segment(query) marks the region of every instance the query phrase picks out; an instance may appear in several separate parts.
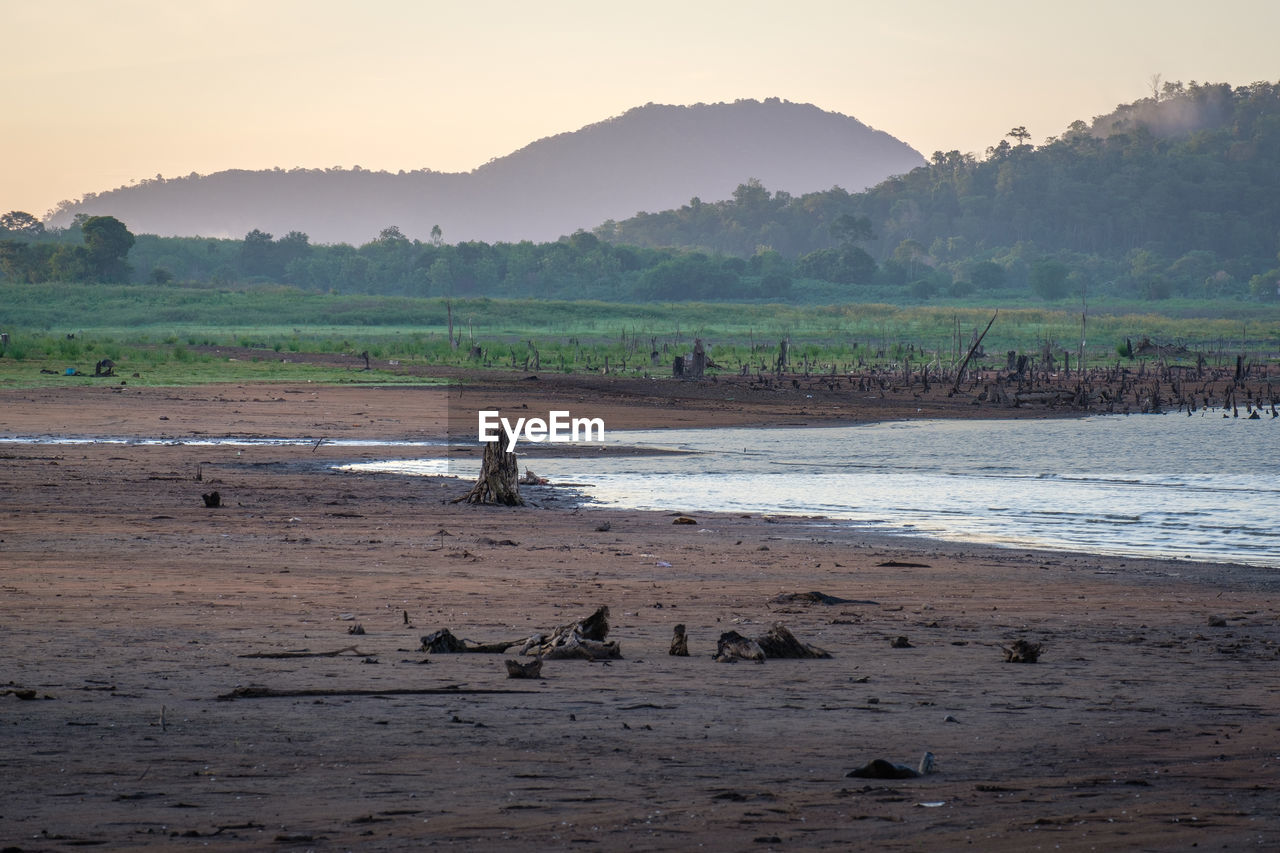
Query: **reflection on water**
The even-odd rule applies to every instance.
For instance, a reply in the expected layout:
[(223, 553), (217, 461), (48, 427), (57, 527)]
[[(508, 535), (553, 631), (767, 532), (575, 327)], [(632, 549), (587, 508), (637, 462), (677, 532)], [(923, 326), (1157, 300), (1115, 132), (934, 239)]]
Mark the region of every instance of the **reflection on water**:
[[(1185, 557), (1280, 567), (1280, 421), (1226, 419), (1210, 416), (1165, 415), (1032, 421), (921, 421), (844, 427), (636, 431), (608, 433), (609, 443), (692, 450), (688, 455), (594, 457), (574, 459), (538, 458), (536, 448), (520, 460), (554, 481), (580, 482), (598, 505), (646, 509), (822, 515), (884, 530), (928, 535), (945, 539), (1120, 554)], [(443, 474), (442, 460), (427, 464), (400, 461), (353, 468)]]

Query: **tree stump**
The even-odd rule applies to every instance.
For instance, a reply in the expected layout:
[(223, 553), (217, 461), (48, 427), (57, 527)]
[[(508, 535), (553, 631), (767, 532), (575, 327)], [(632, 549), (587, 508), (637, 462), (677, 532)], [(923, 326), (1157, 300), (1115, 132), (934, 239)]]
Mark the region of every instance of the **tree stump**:
[(687, 644), (686, 628), (684, 624), (677, 624), (673, 630), (673, 636), (669, 651), (669, 655), (674, 656), (689, 656)]
[(454, 500), (454, 503), (463, 502), (469, 503), (514, 506), (524, 506), (524, 501), (519, 492), (519, 472), (517, 454), (511, 451), (503, 450), (500, 440), (486, 443), (483, 456), (480, 474), (475, 484), (468, 493)]

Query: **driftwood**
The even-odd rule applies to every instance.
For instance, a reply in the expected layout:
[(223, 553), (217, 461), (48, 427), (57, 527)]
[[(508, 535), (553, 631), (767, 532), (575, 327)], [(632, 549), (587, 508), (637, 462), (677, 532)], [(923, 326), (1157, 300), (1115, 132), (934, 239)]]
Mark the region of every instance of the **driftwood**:
[(669, 651), (669, 655), (674, 656), (689, 656), (687, 644), (686, 628), (684, 624), (678, 624), (674, 626), (672, 639)]
[(509, 678), (532, 679), (541, 679), (542, 658), (539, 658), (532, 661), (526, 662), (521, 662), (517, 660), (510, 660), (504, 661)]
[(549, 638), (537, 634), (525, 642), (524, 654), (534, 654), (547, 659), (573, 659), (600, 660), (621, 658), (620, 646), (617, 641), (607, 641), (609, 608), (603, 605), (589, 616), (555, 629)]
[(817, 604), (828, 605), (845, 604), (878, 605), (878, 602), (870, 600), (858, 600), (842, 598), (825, 594), (818, 591), (800, 593), (781, 593), (768, 600), (773, 604), (797, 604), (812, 605)]
[(895, 763), (884, 759), (875, 759), (855, 769), (847, 774), (847, 778), (898, 779), (918, 778), (935, 772), (935, 756), (930, 752), (926, 752), (922, 758), (918, 766), (914, 768), (907, 765)]
[(785, 658), (800, 659), (831, 658), (830, 653), (820, 648), (801, 642), (781, 623), (776, 623), (767, 633), (754, 639), (745, 637), (734, 631), (724, 632), (719, 639), (715, 658), (717, 662), (736, 662), (740, 660), (752, 660), (762, 664), (767, 658)]
[(715, 661), (723, 663), (734, 663), (741, 660), (749, 660), (764, 664), (765, 655), (758, 643), (733, 631), (729, 631), (722, 634), (718, 640)]
[(580, 659), (593, 660), (621, 658), (620, 645), (615, 641), (607, 641), (609, 609), (603, 605), (587, 617), (559, 627), (549, 634), (535, 634), (527, 638), (491, 643), (478, 643), (457, 638), (447, 627), (421, 637), (422, 650), (431, 653), (504, 653), (516, 647), (520, 647), (520, 653), (548, 659)]
[(293, 658), (329, 657), (334, 657), (349, 653), (354, 656), (363, 657), (369, 657), (368, 653), (360, 652), (355, 645), (332, 651), (320, 652), (259, 652), (239, 655), (240, 658), (288, 659)]
[(458, 638), (446, 627), (421, 638), (421, 650), (430, 653), (442, 654), (447, 653), (485, 653), (500, 654), (515, 646), (522, 644), (524, 639), (493, 643), (476, 643)]
[(469, 695), (531, 693), (535, 691), (486, 688), (465, 688), (454, 686), (439, 688), (360, 689), (315, 689), (281, 690), (263, 686), (251, 685), (237, 688), (216, 698), (221, 701), (229, 701), (239, 699), (268, 698), (364, 696), (427, 695)]
[(777, 623), (764, 635), (756, 639), (757, 644), (768, 658), (825, 659), (831, 658), (831, 653), (810, 644), (802, 643), (785, 627), (781, 623)]
[(219, 492), (215, 490), (207, 494), (201, 494), (206, 508), (217, 508), (221, 506), (221, 497)]
[(1019, 663), (1036, 663), (1042, 650), (1041, 643), (1031, 643), (1020, 638), (1012, 643), (1010, 647), (1002, 647), (1006, 662)]

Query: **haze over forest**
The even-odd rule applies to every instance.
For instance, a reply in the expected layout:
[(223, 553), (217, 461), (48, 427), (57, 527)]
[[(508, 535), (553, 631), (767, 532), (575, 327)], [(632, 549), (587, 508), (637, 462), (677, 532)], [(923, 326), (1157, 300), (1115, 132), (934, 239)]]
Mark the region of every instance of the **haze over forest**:
[[(1036, 146), (1025, 127), (1013, 127), (982, 155), (936, 150), (927, 161), (858, 192), (839, 186), (796, 194), (753, 178), (741, 179), (720, 201), (697, 198), (697, 173), (672, 182), (673, 192), (686, 201), (656, 212), (589, 222), (545, 240), (461, 240), (445, 219), (411, 219), (413, 196), (400, 196), (396, 208), (371, 195), (332, 200), (335, 211), (376, 211), (377, 234), (352, 244), (315, 242), (306, 215), (291, 203), (275, 233), (255, 226), (241, 237), (157, 237), (120, 207), (125, 198), (153, 198), (217, 184), (212, 178), (159, 181), (98, 199), (103, 215), (78, 210), (67, 228), (51, 228), (15, 210), (0, 219), (0, 276), (15, 282), (71, 281), (240, 284), (281, 283), (318, 291), (457, 297), (586, 298), (620, 301), (677, 300), (762, 300), (830, 303), (977, 297), (999, 303), (1031, 297), (1048, 301), (1108, 294), (1151, 301), (1173, 297), (1271, 301), (1280, 296), (1280, 194), (1280, 84), (1232, 85), (1166, 82), (1149, 96), (1070, 126)], [(643, 130), (687, 155), (674, 160), (680, 169), (715, 161), (715, 145), (725, 145), (725, 162), (746, 150), (752, 122), (783, 113), (845, 131), (913, 161), (917, 155), (888, 136), (812, 107), (772, 100), (693, 108), (645, 107), (575, 133), (544, 140), (466, 176), (368, 174), (362, 171), (241, 173), (253, 198), (253, 182), (318, 182), (327, 192), (432, 179), (475, 181), (474, 186), (524, 187), (520, 202), (507, 205), (528, 221), (607, 200), (576, 173), (638, 187), (636, 163), (666, 164), (636, 139)], [(839, 158), (807, 158), (805, 150), (832, 151), (780, 133), (786, 154), (752, 160), (746, 173), (814, 181)], [(700, 125), (707, 115), (747, 117), (731, 134), (674, 136), (702, 140), (706, 147), (673, 144), (672, 118)], [(441, 225), (445, 233), (405, 233), (428, 222)]]
[(799, 194), (838, 187), (856, 192), (924, 164), (924, 158), (908, 145), (853, 118), (773, 98), (691, 106), (645, 105), (604, 121), (538, 141), (465, 174), (423, 170), (394, 173), (354, 169), (229, 170), (210, 175), (152, 179), (62, 205), (47, 224), (65, 228), (76, 214), (112, 215), (126, 222), (134, 232), (171, 236), (240, 237), (255, 229), (277, 234), (301, 230), (314, 242), (362, 244), (392, 224), (410, 238), (426, 239), (438, 225), (447, 241), (548, 241), (604, 222), (677, 207), (696, 197), (710, 201), (728, 199), (737, 185), (753, 177), (775, 190)]

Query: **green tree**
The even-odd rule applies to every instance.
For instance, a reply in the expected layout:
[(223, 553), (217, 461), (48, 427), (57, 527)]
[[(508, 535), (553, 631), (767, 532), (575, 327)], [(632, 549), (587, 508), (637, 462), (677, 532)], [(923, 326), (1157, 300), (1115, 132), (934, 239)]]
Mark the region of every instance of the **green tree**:
[(1016, 147), (1021, 148), (1027, 145), (1027, 141), (1031, 136), (1025, 126), (1018, 126), (1013, 128), (1005, 135), (1016, 140)]
[(1031, 289), (1042, 298), (1048, 300), (1056, 300), (1068, 295), (1068, 267), (1060, 261), (1049, 258), (1041, 258), (1033, 262), (1030, 269), (1029, 282)]
[(978, 290), (997, 290), (1005, 287), (1007, 277), (1005, 268), (999, 264), (992, 261), (986, 260), (973, 265), (969, 273), (969, 279)]
[(130, 272), (126, 259), (135, 242), (135, 237), (121, 221), (112, 216), (91, 216), (82, 223), (81, 230), (87, 254), (86, 258), (89, 276), (103, 282), (122, 282), (127, 280)]
[(274, 238), (272, 234), (258, 229), (253, 229), (245, 235), (242, 243), (239, 262), (242, 273), (247, 276), (255, 276), (270, 277), (272, 272), (272, 253), (271, 249)]
[(13, 210), (0, 216), (0, 229), (25, 236), (32, 237), (38, 237), (44, 234), (45, 229), (43, 223), (29, 212)]

